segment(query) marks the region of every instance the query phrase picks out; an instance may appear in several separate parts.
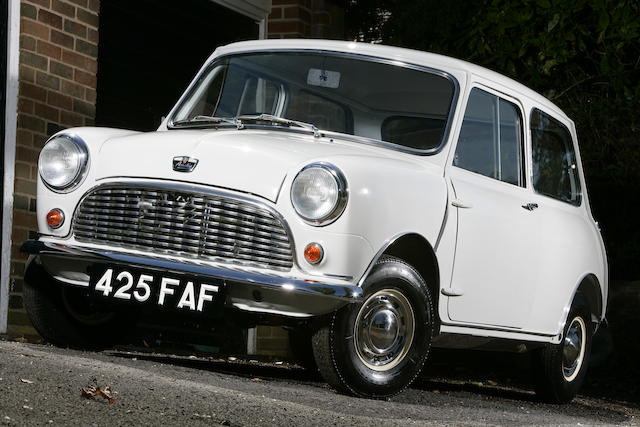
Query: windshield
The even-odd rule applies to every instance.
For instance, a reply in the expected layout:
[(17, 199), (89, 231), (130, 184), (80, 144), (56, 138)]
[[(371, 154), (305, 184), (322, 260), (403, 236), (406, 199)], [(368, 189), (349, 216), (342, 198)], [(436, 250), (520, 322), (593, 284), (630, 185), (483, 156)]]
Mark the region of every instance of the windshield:
[(202, 116), (214, 118), (231, 118), (254, 115), (270, 115), (314, 125), (321, 130), (342, 133), (400, 145), (406, 148), (424, 151), (437, 149), (443, 142), (455, 91), (454, 82), (443, 75), (396, 65), (332, 53), (305, 53), (282, 52), (246, 54), (226, 57), (212, 63), (199, 77), (194, 87), (171, 119), (175, 127), (213, 125), (226, 125), (222, 120), (203, 120)]

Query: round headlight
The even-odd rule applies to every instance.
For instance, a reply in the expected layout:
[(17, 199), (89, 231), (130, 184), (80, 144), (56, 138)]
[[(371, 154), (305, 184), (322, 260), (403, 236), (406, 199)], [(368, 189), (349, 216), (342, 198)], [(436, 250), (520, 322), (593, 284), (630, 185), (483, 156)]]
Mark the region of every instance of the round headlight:
[(300, 171), (293, 181), (291, 189), (291, 201), (296, 212), (307, 222), (313, 225), (325, 225), (337, 219), (343, 213), (347, 200), (347, 188), (346, 181), (340, 170), (331, 164), (323, 163), (315, 163), (307, 166)]
[(61, 191), (65, 190), (69, 191), (79, 184), (83, 177), (88, 160), (88, 152), (85, 143), (78, 137), (67, 135), (61, 135), (53, 138), (46, 143), (40, 154), (38, 167), (40, 176), (46, 185), (50, 188), (57, 191)]

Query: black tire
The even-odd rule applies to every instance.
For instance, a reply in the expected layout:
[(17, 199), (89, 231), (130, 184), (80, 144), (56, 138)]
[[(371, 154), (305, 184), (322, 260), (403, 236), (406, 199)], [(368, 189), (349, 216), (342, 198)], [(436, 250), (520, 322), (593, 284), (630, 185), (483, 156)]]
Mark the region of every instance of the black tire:
[[(87, 299), (87, 289), (62, 284), (54, 280), (45, 272), (41, 266), (32, 264), (25, 278), (23, 293), (23, 301), (28, 315), (35, 329), (47, 342), (60, 347), (68, 347), (91, 350), (101, 350), (112, 346), (122, 340), (126, 331), (132, 328), (136, 318), (132, 314), (101, 311)], [(87, 313), (86, 318), (81, 315)]]
[[(563, 332), (562, 341), (558, 344), (550, 344), (533, 352), (533, 366), (535, 391), (539, 398), (545, 402), (559, 404), (569, 403), (577, 393), (587, 373), (590, 357), (592, 340), (594, 329), (589, 308), (585, 302), (579, 299), (572, 304)], [(579, 365), (573, 371), (564, 367), (570, 364), (564, 361), (564, 353), (566, 348), (571, 354), (571, 347), (567, 343), (567, 335), (573, 326), (578, 329), (585, 328), (581, 335), (584, 342), (584, 350), (578, 352)]]
[[(363, 284), (365, 294), (362, 302), (348, 305), (334, 313), (327, 324), (315, 332), (312, 342), (316, 363), (323, 378), (339, 392), (366, 398), (388, 398), (408, 387), (419, 374), (429, 354), (434, 331), (434, 311), (432, 299), (429, 289), (421, 276), (412, 266), (397, 258), (385, 256), (378, 261)], [(380, 336), (375, 334), (383, 329), (372, 329), (377, 317), (373, 313), (388, 315), (393, 304), (400, 315), (391, 315), (391, 319), (397, 320), (398, 328), (391, 328), (392, 333), (384, 336), (383, 343), (392, 342), (387, 348), (395, 349), (396, 343), (402, 343), (402, 348), (393, 359), (393, 352), (389, 352), (389, 361), (377, 360), (378, 355), (368, 359), (367, 347), (363, 342), (373, 343)], [(411, 322), (414, 326), (410, 339), (408, 333)], [(403, 331), (404, 337), (399, 338), (398, 330)], [(357, 319), (361, 325), (369, 325), (356, 328)], [(409, 315), (414, 317), (410, 323)]]

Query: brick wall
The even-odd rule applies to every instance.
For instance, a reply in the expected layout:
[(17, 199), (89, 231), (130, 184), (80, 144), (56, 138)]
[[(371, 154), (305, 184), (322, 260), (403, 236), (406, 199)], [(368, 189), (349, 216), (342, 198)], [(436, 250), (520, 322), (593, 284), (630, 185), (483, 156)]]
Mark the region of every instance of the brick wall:
[(326, 0), (273, 0), (272, 11), (268, 19), (268, 38), (317, 38), (344, 39), (344, 9)]
[(19, 246), (36, 230), (35, 205), (38, 154), (48, 137), (62, 128), (93, 124), (95, 113), (98, 37), (98, 22), (99, 0), (21, 0), (18, 120), (16, 147), (14, 218), (12, 234), (12, 282), (9, 304), (9, 334), (14, 335), (34, 335), (23, 307), (21, 295), (25, 256), (19, 253)]

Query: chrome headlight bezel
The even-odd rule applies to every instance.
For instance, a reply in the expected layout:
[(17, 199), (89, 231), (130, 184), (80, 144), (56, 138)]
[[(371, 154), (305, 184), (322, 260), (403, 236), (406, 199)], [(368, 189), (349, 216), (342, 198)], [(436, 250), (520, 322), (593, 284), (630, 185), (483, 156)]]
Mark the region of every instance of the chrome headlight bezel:
[[(86, 144), (82, 138), (74, 134), (64, 133), (51, 137), (45, 144), (39, 156), (38, 163), (38, 172), (41, 180), (46, 187), (50, 190), (57, 193), (68, 193), (74, 190), (83, 183), (88, 171), (89, 157), (89, 152)], [(63, 185), (58, 186), (52, 184), (46, 180), (43, 174), (43, 168), (42, 155), (48, 144), (61, 139), (66, 141), (66, 143), (73, 144), (78, 151), (79, 155), (78, 167), (72, 179)]]
[[(304, 167), (297, 173), (292, 182), (290, 192), (290, 197), (291, 203), (295, 211), (302, 220), (309, 225), (318, 226), (323, 226), (331, 224), (341, 216), (346, 207), (348, 199), (348, 188), (346, 179), (341, 170), (332, 164), (324, 162), (315, 162)], [(296, 205), (294, 191), (296, 181), (300, 174), (312, 168), (316, 168), (321, 169), (332, 176), (336, 183), (338, 193), (336, 201), (332, 209), (326, 214), (318, 218), (313, 218), (305, 216)]]

